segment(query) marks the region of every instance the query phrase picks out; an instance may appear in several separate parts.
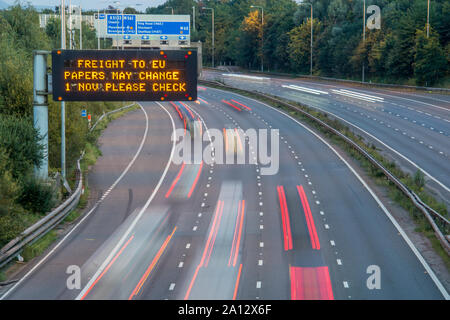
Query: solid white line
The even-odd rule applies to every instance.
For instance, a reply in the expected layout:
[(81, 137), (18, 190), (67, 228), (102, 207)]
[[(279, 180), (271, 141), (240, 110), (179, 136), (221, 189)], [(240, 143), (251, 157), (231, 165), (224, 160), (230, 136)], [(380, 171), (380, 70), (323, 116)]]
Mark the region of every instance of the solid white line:
[(370, 98), (365, 97), (354, 94), (352, 94), (336, 90), (333, 89), (332, 92), (334, 92), (336, 94), (346, 96), (352, 98), (359, 99), (368, 102), (383, 102), (381, 101), (376, 99)]
[(282, 85), (283, 88), (286, 88), (294, 90), (300, 91), (317, 95), (324, 94), (328, 94), (328, 92), (311, 89), (303, 87), (292, 85)]
[(438, 289), (446, 300), (450, 300), (450, 296), (447, 292), (445, 288), (415, 246), (401, 227), (395, 219), (390, 213), (378, 197), (367, 184), (346, 160), (326, 141), (320, 136), (312, 130), (305, 125), (301, 123), (296, 119), (289, 115), (271, 106), (264, 103), (251, 98), (245, 97), (241, 95), (234, 93), (236, 95), (246, 99), (254, 101), (259, 104), (263, 105), (289, 118), (304, 128), (308, 131), (315, 136), (333, 151), (350, 170), (357, 178), (361, 183), (368, 191), (375, 200), (405, 241), (425, 269), (432, 280), (435, 284)]
[[(18, 286), (27, 278), (43, 263), (58, 249), (61, 245), (95, 210), (97, 208), (101, 201), (98, 201), (89, 212), (85, 214), (83, 218), (60, 240), (50, 252), (45, 256), (27, 273), (7, 291), (4, 295), (0, 297), (0, 301), (5, 298)], [(139, 155), (143, 147), (147, 137), (148, 129), (148, 116), (146, 112), (143, 107), (139, 105), (141, 109), (144, 113), (146, 120), (146, 126), (143, 137), (137, 152), (124, 170), (121, 174), (111, 186), (109, 189), (113, 189), (120, 181), (128, 171), (135, 161)], [(105, 195), (101, 198), (103, 199), (107, 196)]]
[[(119, 250), (146, 210), (155, 196), (161, 186), (166, 175), (172, 162), (174, 152), (175, 148), (175, 139), (171, 139), (173, 140), (171, 152), (170, 156), (162, 175), (155, 188), (150, 196), (147, 201), (142, 208), (139, 213), (125, 232), (122, 237), (106, 259), (103, 263), (98, 269), (96, 273), (92, 276), (90, 280), (76, 298), (76, 300), (80, 300), (93, 283), (99, 276), (107, 266), (117, 252)], [(172, 137), (175, 133), (175, 126), (174, 121), (172, 117), (165, 107), (158, 102), (155, 102), (168, 114), (172, 124)]]
[(379, 97), (362, 93), (361, 93), (357, 91), (352, 91), (344, 89), (340, 89), (341, 92), (345, 92), (362, 96), (372, 99), (379, 100), (384, 100), (384, 98), (383, 97)]

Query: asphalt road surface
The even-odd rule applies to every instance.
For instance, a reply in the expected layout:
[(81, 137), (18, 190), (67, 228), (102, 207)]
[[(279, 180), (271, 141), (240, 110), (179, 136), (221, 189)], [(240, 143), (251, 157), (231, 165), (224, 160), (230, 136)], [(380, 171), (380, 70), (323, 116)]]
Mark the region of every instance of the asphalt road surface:
[(210, 80), (219, 79), (230, 85), (240, 88), (253, 90), (281, 97), (292, 101), (296, 101), (329, 113), (333, 115), (367, 138), (381, 149), (408, 172), (413, 175), (419, 169), (425, 173), (428, 184), (446, 203), (450, 205), (450, 172), (448, 164), (450, 160), (450, 96), (446, 95), (416, 92), (396, 91), (385, 89), (361, 87), (350, 84), (303, 79), (296, 79), (240, 74), (230, 74), (207, 70), (203, 72), (203, 77)]
[[(376, 196), (344, 159), (340, 158), (331, 146), (286, 114), (254, 100), (211, 88), (199, 87), (199, 101), (187, 103), (141, 103), (142, 107), (111, 123), (100, 140), (103, 154), (89, 175), (92, 201), (84, 216), (42, 257), (27, 266), (20, 276), (20, 281), (7, 288), (1, 297), (7, 299), (440, 299), (449, 297), (438, 279)], [(195, 163), (176, 163), (178, 142), (171, 138), (175, 129), (184, 132), (184, 118), (189, 115), (200, 122), (205, 145), (223, 131), (223, 150), (237, 156), (245, 154), (248, 161), (242, 164), (209, 163), (206, 157)], [(67, 270), (69, 266), (81, 267), (81, 288), (72, 288), (73, 280)], [(258, 129), (257, 144), (239, 135), (240, 130)], [(262, 132), (267, 132), (269, 161), (261, 150), (266, 140)], [(212, 157), (219, 160), (220, 150), (215, 149)], [(194, 148), (194, 156), (203, 152)]]

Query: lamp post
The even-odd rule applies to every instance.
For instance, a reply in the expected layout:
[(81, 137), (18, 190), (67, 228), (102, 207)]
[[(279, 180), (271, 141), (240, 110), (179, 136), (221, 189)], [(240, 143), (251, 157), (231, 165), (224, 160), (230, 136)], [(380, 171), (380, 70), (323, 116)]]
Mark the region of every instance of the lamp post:
[[(61, 173), (63, 184), (66, 180), (65, 156), (65, 102), (61, 100)], [(66, 28), (65, 7), (65, 1), (61, 0), (61, 49), (66, 49)]]
[(193, 16), (193, 31), (195, 31), (195, 6), (192, 6)]
[(203, 7), (202, 10), (211, 10), (212, 12), (212, 68), (214, 68), (214, 10), (213, 8)]
[[(366, 20), (366, 1), (364, 0), (363, 3), (363, 45), (365, 50), (365, 34), (366, 24), (365, 26)], [(363, 56), (362, 67), (362, 82), (366, 81), (365, 80), (365, 63), (364, 58)]]
[(312, 3), (309, 3), (306, 2), (298, 4), (301, 5), (309, 5), (311, 8), (311, 19), (310, 17), (311, 23), (311, 30), (310, 49), (310, 74), (312, 77), (313, 61), (313, 7)]
[(429, 36), (429, 31), (430, 27), (429, 18), (430, 2), (430, 0), (428, 0), (427, 3), (427, 39)]
[(79, 7), (80, 13), (80, 50), (82, 50), (82, 12), (81, 3)]
[(256, 6), (252, 5), (249, 7), (254, 8), (262, 9), (261, 10), (261, 19), (262, 17), (261, 24), (261, 59), (261, 72), (263, 72), (263, 46), (264, 38), (263, 34), (264, 16), (264, 8), (261, 6)]
[(170, 8), (171, 10), (171, 14), (173, 15), (174, 14), (173, 7), (165, 7), (168, 9)]

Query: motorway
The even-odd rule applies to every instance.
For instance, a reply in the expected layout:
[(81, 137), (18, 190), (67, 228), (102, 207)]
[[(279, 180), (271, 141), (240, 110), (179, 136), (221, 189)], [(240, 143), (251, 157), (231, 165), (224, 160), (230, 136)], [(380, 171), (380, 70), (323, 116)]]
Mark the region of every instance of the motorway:
[(209, 70), (205, 70), (202, 77), (207, 80), (221, 80), (226, 84), (240, 88), (257, 91), (281, 97), (292, 101), (296, 101), (326, 112), (345, 123), (358, 134), (367, 138), (387, 155), (391, 159), (412, 175), (419, 169), (425, 173), (427, 184), (441, 200), (450, 206), (450, 172), (449, 168), (450, 158), (450, 95), (434, 94), (422, 92), (412, 92), (376, 88), (362, 87), (351, 84), (307, 79), (293, 79), (263, 75), (233, 74)]
[[(199, 86), (199, 101), (186, 103), (141, 103), (142, 107), (111, 123), (100, 139), (102, 155), (89, 174), (91, 201), (85, 215), (42, 256), (28, 265), (19, 275), (20, 281), (6, 288), (0, 297), (6, 299), (349, 299), (449, 299), (448, 293), (381, 202), (350, 165), (321, 138), (288, 115), (257, 101), (227, 92)], [(184, 130), (184, 118), (189, 114), (201, 122), (205, 145), (212, 137), (212, 128), (225, 133), (222, 141), (225, 151), (248, 156), (245, 164), (213, 164), (205, 160), (194, 163), (174, 163), (177, 143), (171, 137), (175, 129)], [(270, 164), (261, 157), (260, 146), (232, 134), (240, 129), (269, 130), (269, 149), (275, 154), (278, 145), (280, 154)], [(69, 275), (65, 272), (69, 266), (79, 266), (81, 270), (81, 287), (68, 289), (67, 283)], [(380, 288), (369, 289), (371, 271), (379, 270)], [(448, 171), (442, 169), (438, 178), (448, 184)], [(270, 165), (276, 165), (277, 171), (266, 174)], [(425, 137), (424, 128), (414, 131)], [(430, 130), (429, 136), (441, 135)], [(219, 157), (220, 152), (214, 150), (214, 157)], [(374, 111), (365, 106), (367, 114)]]

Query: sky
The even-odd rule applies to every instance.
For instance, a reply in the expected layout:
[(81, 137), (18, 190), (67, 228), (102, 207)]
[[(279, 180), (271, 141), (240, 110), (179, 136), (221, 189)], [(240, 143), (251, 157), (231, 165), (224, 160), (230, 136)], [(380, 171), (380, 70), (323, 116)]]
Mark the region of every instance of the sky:
[[(102, 9), (108, 6), (109, 4), (115, 6), (114, 4), (115, 0), (65, 0), (65, 4), (68, 5), (70, 1), (72, 5), (81, 5), (83, 10), (85, 9)], [(163, 4), (167, 0), (119, 0), (120, 4), (120, 7), (135, 6), (136, 10), (142, 11), (149, 7), (154, 7)], [(61, 4), (61, 0), (21, 0), (22, 3), (30, 3), (34, 6), (49, 6), (53, 7)], [(14, 4), (15, 0), (2, 0), (9, 4)], [(136, 4), (142, 4), (137, 6)]]

